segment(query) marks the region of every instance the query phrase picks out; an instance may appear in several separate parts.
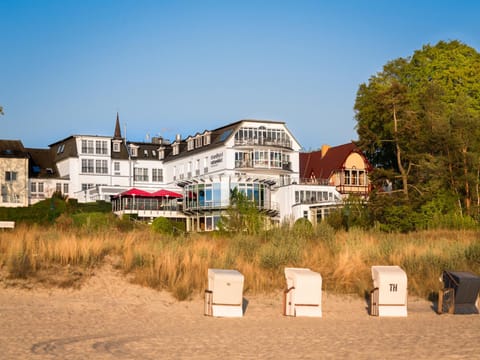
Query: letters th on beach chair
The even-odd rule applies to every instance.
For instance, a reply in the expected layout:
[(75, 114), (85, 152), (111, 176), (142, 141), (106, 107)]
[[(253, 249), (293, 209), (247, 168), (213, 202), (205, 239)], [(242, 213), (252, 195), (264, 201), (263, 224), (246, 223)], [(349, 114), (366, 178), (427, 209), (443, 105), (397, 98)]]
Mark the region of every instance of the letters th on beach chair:
[(244, 276), (236, 270), (216, 269), (208, 269), (208, 287), (205, 293), (205, 300), (204, 309), (205, 315), (220, 317), (243, 317), (243, 292)]
[(307, 268), (285, 268), (285, 275), (287, 284), (287, 288), (284, 292), (284, 315), (291, 316), (322, 317), (322, 312), (321, 302), (322, 296), (322, 278), (320, 274)]
[(439, 291), (439, 296), (437, 310), (439, 314), (443, 313), (458, 314), (479, 314), (479, 307), (480, 277), (470, 272), (448, 271), (444, 270), (442, 274), (442, 279), (444, 288)]
[(377, 316), (382, 316), (403, 317), (407, 316), (407, 277), (405, 271), (398, 266), (372, 266), (371, 269), (374, 289), (370, 293), (370, 315)]

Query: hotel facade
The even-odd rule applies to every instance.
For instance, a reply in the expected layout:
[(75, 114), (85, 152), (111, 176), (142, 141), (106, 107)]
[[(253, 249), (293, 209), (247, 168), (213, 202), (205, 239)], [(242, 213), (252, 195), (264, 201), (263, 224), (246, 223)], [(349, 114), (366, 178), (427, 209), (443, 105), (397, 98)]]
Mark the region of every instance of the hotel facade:
[[(237, 189), (274, 223), (293, 222), (299, 218), (306, 218), (315, 223), (326, 216), (332, 210), (342, 205), (342, 195), (334, 184), (311, 182), (300, 177), (300, 145), (284, 122), (246, 119), (238, 121), (216, 129), (208, 130), (183, 138), (178, 134), (172, 142), (157, 136), (146, 142), (127, 141), (121, 134), (118, 114), (113, 136), (73, 135), (49, 145), (48, 149), (26, 149), (30, 155), (29, 198), (28, 203), (32, 204), (57, 192), (81, 202), (90, 202), (99, 200), (112, 201), (112, 209), (117, 215), (130, 214), (147, 221), (161, 216), (185, 221), (188, 231), (207, 231), (214, 230), (221, 216), (230, 205), (231, 190)], [(162, 189), (180, 194), (180, 198), (162, 199), (161, 205), (153, 206), (152, 199), (122, 198), (121, 194), (132, 188), (152, 192)]]

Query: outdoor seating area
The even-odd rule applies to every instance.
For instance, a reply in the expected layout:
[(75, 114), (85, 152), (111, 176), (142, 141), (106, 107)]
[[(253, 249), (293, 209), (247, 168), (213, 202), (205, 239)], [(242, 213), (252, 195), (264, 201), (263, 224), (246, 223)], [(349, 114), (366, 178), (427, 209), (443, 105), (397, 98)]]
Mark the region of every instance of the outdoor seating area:
[(126, 212), (130, 213), (132, 212), (149, 210), (152, 211), (178, 211), (181, 204), (178, 203), (178, 199), (182, 199), (183, 195), (169, 190), (163, 189), (153, 192), (149, 192), (136, 188), (132, 188), (117, 195), (112, 196), (111, 200), (113, 212)]
[[(286, 267), (284, 271), (286, 282), (286, 288), (283, 293), (283, 315), (294, 317), (322, 317), (322, 275), (308, 268), (294, 268)], [(372, 266), (371, 271), (374, 288), (370, 291), (369, 315), (383, 317), (407, 317), (407, 275), (403, 269), (398, 266), (385, 266)], [(237, 270), (208, 268), (208, 285), (205, 291), (204, 306), (204, 315), (216, 317), (243, 317), (243, 301), (244, 276)], [(480, 298), (480, 276), (468, 272), (444, 271), (441, 278), (445, 287), (439, 291), (438, 313), (463, 314), (479, 314)]]

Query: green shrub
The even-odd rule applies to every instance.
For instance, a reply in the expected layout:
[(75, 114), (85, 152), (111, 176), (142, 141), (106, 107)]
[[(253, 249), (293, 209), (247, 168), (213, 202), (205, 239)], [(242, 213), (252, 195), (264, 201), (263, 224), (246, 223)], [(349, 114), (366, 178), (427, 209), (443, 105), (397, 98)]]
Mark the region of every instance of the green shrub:
[(474, 242), (476, 243), (472, 243), (467, 247), (466, 247), (464, 251), (465, 257), (469, 262), (471, 262), (479, 268), (480, 268), (480, 242)]
[(168, 219), (164, 217), (157, 217), (152, 223), (151, 228), (153, 232), (166, 235), (174, 235), (175, 233), (174, 226), (172, 222)]
[(300, 264), (302, 260), (302, 253), (305, 242), (298, 238), (288, 240), (280, 238), (281, 239), (275, 239), (263, 245), (260, 250), (260, 264), (262, 268), (273, 270), (280, 270), (285, 266), (296, 266)]
[(110, 213), (94, 212), (89, 213), (80, 213), (72, 215), (73, 223), (74, 227), (82, 228), (89, 231), (94, 230), (94, 231), (111, 229), (112, 225), (116, 223), (116, 218), (114, 214)]
[(314, 234), (314, 229), (312, 224), (308, 219), (304, 218), (300, 218), (295, 221), (295, 222), (293, 226), (293, 232), (294, 236), (299, 236), (305, 238), (311, 238)]

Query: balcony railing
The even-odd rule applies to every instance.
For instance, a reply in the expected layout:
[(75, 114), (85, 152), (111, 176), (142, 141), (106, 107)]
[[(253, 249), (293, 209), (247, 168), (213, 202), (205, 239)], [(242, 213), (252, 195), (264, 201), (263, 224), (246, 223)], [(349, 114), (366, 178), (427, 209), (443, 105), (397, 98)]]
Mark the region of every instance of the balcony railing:
[[(217, 202), (213, 201), (203, 202), (205, 203), (189, 202), (187, 201), (184, 205), (183, 210), (186, 212), (202, 212), (212, 210), (226, 209), (231, 205), (229, 201), (219, 201)], [(264, 200), (263, 204), (257, 204), (256, 206), (259, 211), (274, 212), (278, 212), (279, 208), (278, 203), (265, 201)]]
[(293, 170), (290, 162), (285, 163), (281, 164), (274, 164), (270, 163), (267, 161), (252, 161), (236, 160), (235, 163), (235, 168), (263, 168), (280, 169), (289, 171)]
[(235, 146), (248, 146), (255, 145), (270, 146), (274, 146), (288, 148), (292, 148), (292, 142), (289, 140), (268, 139), (262, 138), (258, 138), (256, 139), (235, 139)]

